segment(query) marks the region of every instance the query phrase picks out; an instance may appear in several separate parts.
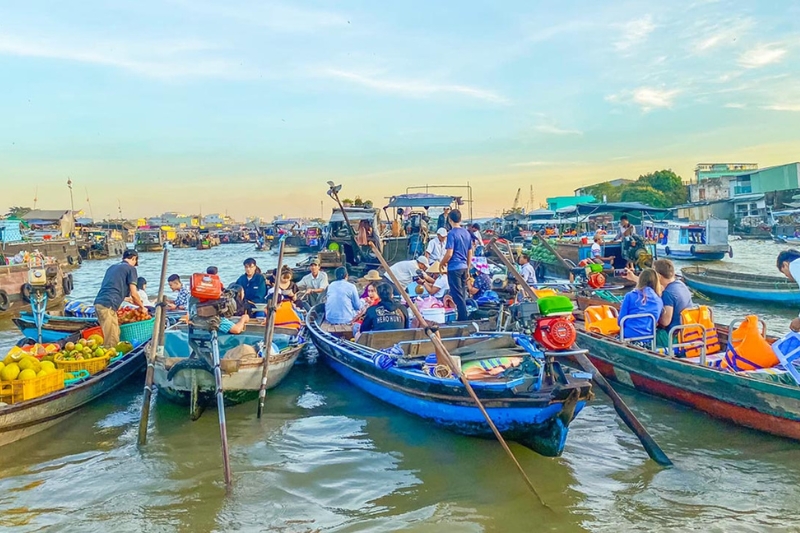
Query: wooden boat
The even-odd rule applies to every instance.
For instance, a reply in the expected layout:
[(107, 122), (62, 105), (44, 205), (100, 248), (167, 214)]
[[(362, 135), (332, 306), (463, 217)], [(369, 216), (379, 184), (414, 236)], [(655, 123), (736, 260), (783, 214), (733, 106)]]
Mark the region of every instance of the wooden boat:
[[(411, 329), (364, 333), (357, 342), (345, 340), (322, 328), (324, 307), (318, 305), (308, 314), (306, 326), (313, 342), (328, 364), (350, 383), (381, 400), (460, 434), (490, 438), (491, 430), (459, 380), (453, 377), (434, 377), (424, 371), (422, 362), (426, 355), (434, 351), (430, 341), (421, 329)], [(581, 375), (562, 371), (559, 362), (549, 360), (545, 367), (532, 358), (526, 356), (525, 361), (533, 363), (518, 372), (471, 381), (471, 385), (500, 431), (506, 439), (515, 441), (545, 456), (558, 456), (563, 451), (570, 423), (592, 397), (591, 383)], [(511, 335), (489, 334), (471, 335), (469, 326), (439, 328), (440, 336), (452, 355), (461, 357), (461, 362), (498, 357), (521, 357), (528, 354), (516, 346)], [(396, 365), (384, 369), (375, 363), (388, 349), (401, 350), (403, 354)]]
[[(29, 291), (28, 278), (30, 269), (28, 265), (14, 265), (0, 266), (0, 318), (10, 318), (29, 306)], [(46, 265), (48, 281), (48, 288), (47, 309), (63, 307), (64, 299), (72, 291), (72, 273), (65, 273), (59, 264), (54, 263)]]
[[(99, 323), (95, 317), (80, 317), (64, 316), (63, 311), (55, 311), (45, 314), (42, 329), (42, 342), (55, 342), (70, 336), (87, 328), (97, 326)], [(11, 319), (20, 331), (21, 331), (25, 338), (37, 339), (38, 331), (33, 313), (27, 312), (21, 312), (18, 318)]]
[(14, 442), (44, 430), (60, 422), (88, 403), (116, 389), (119, 385), (145, 368), (145, 352), (148, 342), (140, 346), (103, 370), (76, 384), (44, 396), (11, 405), (0, 404), (0, 446)]
[(720, 260), (727, 254), (732, 257), (732, 250), (728, 243), (728, 221), (723, 219), (715, 219), (711, 218), (701, 222), (675, 221), (647, 221), (643, 223), (643, 232), (648, 238), (656, 241), (656, 249), (658, 256), (672, 259), (685, 260), (711, 261)]
[(760, 275), (710, 269), (694, 266), (692, 267), (684, 267), (681, 272), (686, 285), (707, 295), (712, 295), (766, 302), (772, 302), (790, 305), (800, 304), (800, 289), (797, 284), (784, 277)]
[[(154, 382), (158, 388), (160, 397), (182, 405), (190, 405), (193, 381), (197, 384), (200, 399), (204, 404), (213, 400), (216, 386), (213, 374), (209, 371), (212, 367), (202, 359), (189, 357), (188, 328), (185, 324), (178, 324), (166, 329), (165, 336), (164, 355), (156, 357)], [(220, 334), (219, 339), (223, 390), (226, 403), (234, 404), (256, 399), (262, 379), (263, 359), (259, 357), (236, 360), (225, 360), (226, 352), (240, 345), (254, 345), (264, 339), (264, 326), (248, 326), (243, 333), (236, 335)], [(305, 345), (305, 341), (296, 331), (277, 328), (274, 340), (281, 352), (270, 356), (267, 390), (276, 387), (288, 374)], [(187, 369), (178, 371), (180, 364)]]
[(153, 252), (162, 251), (164, 248), (164, 242), (162, 233), (160, 229), (138, 229), (136, 232), (136, 239), (134, 249), (138, 252)]
[(111, 257), (118, 257), (122, 255), (127, 248), (126, 244), (122, 238), (120, 232), (116, 230), (90, 230), (83, 233), (83, 239), (79, 245), (79, 252), (82, 259), (89, 260), (105, 259)]
[[(605, 377), (644, 392), (686, 405), (716, 418), (774, 435), (800, 440), (800, 387), (791, 380), (786, 371), (775, 369), (751, 372), (730, 372), (700, 364), (699, 358), (676, 358), (624, 343), (614, 338), (586, 332), (578, 321), (578, 343), (589, 351), (588, 356)], [(727, 342), (729, 327), (717, 324), (717, 333), (723, 349)], [(595, 299), (578, 297), (578, 306), (582, 309), (589, 305), (608, 303)]]

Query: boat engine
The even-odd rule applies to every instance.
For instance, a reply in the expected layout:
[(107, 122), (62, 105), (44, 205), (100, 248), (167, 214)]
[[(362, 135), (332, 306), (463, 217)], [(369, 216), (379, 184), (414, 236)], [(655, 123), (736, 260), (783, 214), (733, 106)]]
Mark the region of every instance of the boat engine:
[(631, 235), (623, 240), (622, 246), (623, 256), (628, 260), (634, 263), (640, 268), (652, 267), (652, 254), (647, 250), (644, 239), (637, 235)]
[(569, 316), (555, 316), (553, 317), (543, 317), (538, 319), (536, 328), (533, 335), (539, 344), (548, 350), (555, 351), (568, 349), (573, 346), (576, 340), (576, 329)]
[[(563, 296), (540, 297), (539, 302), (524, 301), (513, 305), (510, 310), (515, 330), (533, 337), (542, 348), (551, 351), (570, 349), (575, 342), (577, 336), (571, 312), (573, 303)], [(556, 301), (557, 307), (551, 304)], [(562, 307), (568, 305), (569, 309)]]

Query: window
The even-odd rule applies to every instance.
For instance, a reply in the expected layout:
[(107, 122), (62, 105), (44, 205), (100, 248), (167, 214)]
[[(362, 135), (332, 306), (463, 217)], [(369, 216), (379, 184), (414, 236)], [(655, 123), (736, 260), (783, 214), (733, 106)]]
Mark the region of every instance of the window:
[(700, 189), (699, 188), (698, 194), (699, 192), (699, 200), (702, 201), (706, 199), (706, 192), (704, 188)]

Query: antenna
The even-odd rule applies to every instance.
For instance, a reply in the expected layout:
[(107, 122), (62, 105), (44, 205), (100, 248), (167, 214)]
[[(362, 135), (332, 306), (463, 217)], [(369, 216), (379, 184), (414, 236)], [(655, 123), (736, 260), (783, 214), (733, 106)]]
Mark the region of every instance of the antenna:
[(94, 221), (93, 210), (91, 205), (88, 193), (88, 188), (85, 187), (86, 197), (86, 201), (89, 207), (90, 211), (90, 215), (94, 223)]
[(123, 218), (122, 214), (121, 203), (119, 199), (118, 200), (118, 208), (119, 218), (121, 219)]
[(528, 207), (528, 211), (529, 211), (533, 210), (535, 206), (534, 199), (534, 194), (533, 185), (530, 185), (530, 193)]
[(34, 206), (33, 208), (35, 211), (38, 200), (38, 185), (35, 190), (35, 195), (33, 200), (33, 204)]

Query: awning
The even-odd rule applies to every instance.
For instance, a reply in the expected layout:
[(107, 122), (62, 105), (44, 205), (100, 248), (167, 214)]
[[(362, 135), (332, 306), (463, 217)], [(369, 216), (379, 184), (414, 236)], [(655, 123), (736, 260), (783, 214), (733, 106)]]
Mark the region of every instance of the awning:
[(461, 206), (463, 203), (460, 196), (440, 195), (425, 193), (414, 193), (410, 194), (403, 194), (390, 197), (389, 202), (384, 208), (408, 207), (413, 208), (450, 207), (454, 203)]
[(617, 212), (624, 213), (668, 213), (670, 209), (662, 208), (657, 208), (638, 202), (618, 202), (614, 203), (603, 203), (579, 204), (558, 209), (556, 213), (561, 216), (578, 214), (581, 215), (588, 215)]
[[(752, 194), (736, 196), (728, 200), (731, 203), (748, 202), (760, 200), (765, 198), (765, 194), (761, 193), (754, 193)], [(792, 204), (785, 204), (788, 205)]]

